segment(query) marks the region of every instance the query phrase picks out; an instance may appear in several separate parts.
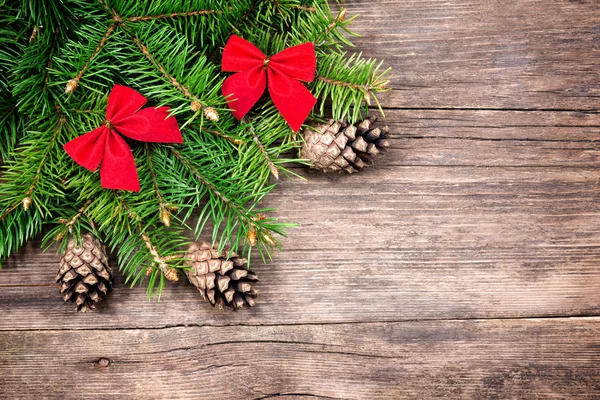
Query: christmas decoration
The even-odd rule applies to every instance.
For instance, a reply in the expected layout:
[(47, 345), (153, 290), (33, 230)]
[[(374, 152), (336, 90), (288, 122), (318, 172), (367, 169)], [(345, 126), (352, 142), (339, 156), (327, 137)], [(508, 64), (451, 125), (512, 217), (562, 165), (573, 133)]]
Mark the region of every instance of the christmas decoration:
[(355, 125), (350, 125), (343, 121), (328, 120), (329, 122), (305, 129), (303, 133), (304, 141), (301, 151), (301, 157), (310, 160), (314, 168), (324, 171), (346, 171), (350, 173), (356, 172), (373, 163), (374, 157), (385, 151), (389, 146), (389, 128), (385, 126), (380, 128), (375, 126), (376, 117), (371, 117)]
[(241, 257), (235, 252), (220, 251), (208, 243), (198, 242), (189, 246), (184, 265), (189, 268), (185, 272), (189, 280), (199, 291), (203, 299), (207, 300), (214, 307), (215, 305), (222, 309), (227, 308), (237, 310), (247, 305), (251, 307), (255, 305), (255, 299), (259, 293), (251, 285), (258, 280), (255, 273), (247, 268), (247, 260)]
[(271, 57), (267, 56), (251, 43), (235, 35), (230, 39), (225, 47), (223, 54), (222, 71), (238, 72), (227, 78), (223, 85), (223, 94), (226, 96), (236, 118), (241, 119), (258, 101), (267, 86), (267, 78), (269, 92), (274, 104), (295, 132), (299, 129), (316, 103), (316, 98), (298, 81), (313, 82), (316, 70), (316, 57), (313, 44), (307, 43), (287, 49)]
[(108, 258), (105, 249), (95, 237), (90, 234), (83, 234), (80, 238), (82, 242), (78, 245), (74, 239), (69, 239), (67, 248), (61, 259), (56, 281), (60, 283), (60, 290), (66, 302), (70, 301), (76, 303), (76, 310), (84, 312), (95, 308), (95, 304), (105, 295), (112, 285), (112, 270), (108, 264)]
[(140, 188), (134, 158), (127, 144), (116, 132), (132, 139), (147, 142), (182, 143), (183, 139), (176, 121), (174, 117), (169, 117), (169, 107), (139, 109), (148, 101), (145, 97), (131, 88), (115, 84), (108, 99), (106, 118), (102, 126), (65, 144), (64, 149), (78, 164), (89, 170), (94, 171), (102, 161), (100, 172), (102, 188), (128, 190), (137, 192)]
[[(241, 257), (250, 257), (255, 250), (266, 259), (292, 225), (272, 218), (272, 209), (262, 209), (261, 202), (275, 188), (274, 180), (295, 174), (286, 167), (296, 161), (288, 156), (301, 145), (296, 133), (306, 120), (346, 119), (351, 125), (365, 117), (377, 94), (386, 90), (386, 73), (377, 61), (348, 53), (351, 21), (343, 8), (333, 13), (326, 0), (207, 0), (202, 2), (87, 0), (7, 0), (0, 2), (0, 153), (0, 262), (43, 231), (43, 245), (67, 253), (73, 239), (78, 247), (89, 231), (113, 251), (127, 285), (146, 284), (149, 296), (160, 293), (167, 284), (180, 278), (189, 245), (200, 237), (208, 237), (219, 250), (228, 246), (235, 271), (246, 271)], [(65, 292), (84, 308), (91, 308), (95, 294), (102, 293), (98, 285), (84, 282), (87, 276), (76, 272), (78, 267), (63, 263), (65, 270), (58, 280), (69, 285)], [(254, 292), (245, 290), (255, 274), (235, 272), (244, 285), (234, 287), (235, 293), (216, 290), (213, 302), (236, 308), (253, 302)], [(75, 281), (86, 285), (87, 291), (78, 292), (70, 286)], [(107, 287), (97, 269), (91, 272)], [(218, 254), (223, 265), (229, 261)]]

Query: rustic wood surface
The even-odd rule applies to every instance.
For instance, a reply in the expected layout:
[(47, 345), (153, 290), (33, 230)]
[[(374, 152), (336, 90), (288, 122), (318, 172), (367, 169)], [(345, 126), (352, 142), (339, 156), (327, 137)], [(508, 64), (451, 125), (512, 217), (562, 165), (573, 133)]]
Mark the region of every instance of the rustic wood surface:
[(86, 394), (101, 398), (180, 399), (389, 399), (468, 398), (475, 399), (600, 398), (600, 23), (600, 5), (597, 0), (444, 1), (422, 0), (350, 1), (346, 5), (351, 13), (359, 13), (357, 49), (394, 67), (391, 92), (382, 98), (390, 128), (395, 134), (390, 152), (375, 167), (355, 175), (322, 175), (299, 169), (309, 180), (282, 183), (268, 201), (282, 220), (300, 222), (271, 264), (256, 267), (261, 278), (259, 306), (236, 314), (209, 309), (189, 284), (170, 285), (159, 302), (148, 302), (143, 288), (126, 289), (119, 275), (108, 300), (97, 312), (76, 316), (62, 301), (53, 282), (59, 256), (39, 251), (39, 242), (29, 244), (8, 262), (0, 274), (0, 399), (76, 399)]

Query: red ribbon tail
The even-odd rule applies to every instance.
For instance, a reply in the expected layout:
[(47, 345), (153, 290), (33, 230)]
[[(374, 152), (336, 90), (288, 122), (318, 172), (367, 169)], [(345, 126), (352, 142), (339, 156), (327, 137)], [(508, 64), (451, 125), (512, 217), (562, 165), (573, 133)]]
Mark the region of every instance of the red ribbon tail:
[(266, 76), (263, 66), (259, 65), (248, 70), (234, 74), (226, 79), (222, 86), (222, 93), (227, 99), (229, 106), (233, 111), (233, 114), (238, 120), (244, 117), (247, 113), (256, 103), (264, 92), (266, 85)]
[(111, 130), (107, 136), (104, 156), (100, 170), (100, 174), (102, 187), (109, 189), (124, 190), (139, 192), (140, 188), (134, 157), (127, 143), (115, 132)]
[(76, 163), (89, 170), (93, 171), (97, 169), (103, 158), (106, 140), (109, 135), (109, 130), (104, 125), (90, 132), (76, 138), (67, 143), (63, 146), (64, 150), (71, 156)]
[(307, 88), (300, 82), (290, 77), (274, 68), (270, 68), (268, 76), (269, 82), (269, 92), (274, 104), (295, 133), (299, 130), (315, 105), (317, 100)]

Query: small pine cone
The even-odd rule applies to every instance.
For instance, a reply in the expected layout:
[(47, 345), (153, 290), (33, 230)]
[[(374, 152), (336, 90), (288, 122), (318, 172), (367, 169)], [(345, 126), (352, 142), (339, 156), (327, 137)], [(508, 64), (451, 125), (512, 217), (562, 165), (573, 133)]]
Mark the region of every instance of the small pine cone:
[(387, 126), (379, 128), (375, 126), (376, 117), (371, 117), (355, 125), (348, 125), (347, 123), (333, 120), (315, 127), (305, 129), (303, 133), (304, 141), (301, 152), (301, 157), (310, 160), (314, 168), (327, 172), (344, 170), (350, 173), (356, 172), (373, 163), (374, 157), (385, 151), (389, 146), (389, 130)]
[(61, 258), (59, 270), (55, 281), (60, 283), (60, 291), (63, 295), (64, 301), (76, 302), (76, 310), (84, 312), (95, 308), (95, 304), (105, 295), (112, 285), (112, 270), (108, 264), (108, 258), (104, 247), (92, 234), (83, 234), (81, 246), (76, 246), (74, 238), (69, 240), (66, 251)]
[(185, 272), (189, 280), (199, 291), (204, 299), (222, 309), (229, 308), (235, 311), (246, 306), (254, 306), (258, 291), (253, 288), (252, 283), (258, 281), (256, 274), (247, 268), (247, 260), (238, 256), (235, 252), (228, 253), (224, 251), (219, 253), (217, 248), (205, 242), (196, 242), (189, 247), (184, 265), (189, 268)]

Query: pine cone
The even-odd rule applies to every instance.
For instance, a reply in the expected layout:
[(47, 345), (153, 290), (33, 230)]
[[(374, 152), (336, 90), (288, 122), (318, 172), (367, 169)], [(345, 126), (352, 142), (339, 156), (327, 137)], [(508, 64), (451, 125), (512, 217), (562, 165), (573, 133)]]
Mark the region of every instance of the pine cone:
[(213, 306), (218, 305), (219, 309), (230, 308), (235, 311), (247, 305), (251, 307), (255, 305), (255, 299), (259, 292), (252, 288), (252, 283), (258, 281), (256, 274), (247, 268), (247, 260), (238, 256), (235, 252), (228, 253), (224, 251), (219, 253), (217, 248), (205, 242), (192, 243), (188, 250), (184, 266), (189, 267), (185, 272), (189, 280), (199, 291), (204, 299), (210, 302)]
[(326, 172), (344, 170), (350, 173), (357, 172), (368, 165), (372, 164), (374, 157), (389, 147), (389, 130), (387, 126), (380, 128), (374, 126), (378, 117), (371, 117), (356, 125), (349, 125), (345, 122), (332, 120), (325, 124), (322, 124), (303, 130), (304, 142), (301, 152), (301, 157), (310, 160), (315, 168)]
[(65, 301), (75, 302), (77, 311), (85, 312), (89, 309), (95, 309), (95, 305), (111, 286), (112, 282), (112, 270), (108, 264), (108, 258), (104, 247), (92, 234), (83, 234), (81, 246), (76, 246), (74, 238), (69, 240), (66, 251), (61, 258), (60, 267), (56, 279), (61, 285), (60, 290)]

